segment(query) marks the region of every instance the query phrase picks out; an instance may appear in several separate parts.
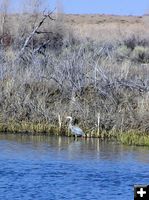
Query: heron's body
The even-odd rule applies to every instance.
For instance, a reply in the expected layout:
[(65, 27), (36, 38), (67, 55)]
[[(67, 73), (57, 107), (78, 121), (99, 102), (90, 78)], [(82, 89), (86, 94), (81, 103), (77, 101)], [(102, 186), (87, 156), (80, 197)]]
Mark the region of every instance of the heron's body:
[(80, 136), (84, 136), (86, 134), (82, 131), (83, 130), (78, 127), (73, 125), (72, 124), (72, 117), (67, 117), (67, 119), (70, 119), (69, 124), (69, 128), (71, 131), (72, 135), (74, 135), (76, 137)]

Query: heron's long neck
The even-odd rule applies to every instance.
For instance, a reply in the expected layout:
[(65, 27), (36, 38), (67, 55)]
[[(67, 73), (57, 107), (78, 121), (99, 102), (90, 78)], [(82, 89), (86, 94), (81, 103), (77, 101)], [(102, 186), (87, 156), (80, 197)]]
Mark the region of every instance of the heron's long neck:
[(69, 128), (73, 127), (72, 126), (72, 119), (70, 119), (69, 124)]

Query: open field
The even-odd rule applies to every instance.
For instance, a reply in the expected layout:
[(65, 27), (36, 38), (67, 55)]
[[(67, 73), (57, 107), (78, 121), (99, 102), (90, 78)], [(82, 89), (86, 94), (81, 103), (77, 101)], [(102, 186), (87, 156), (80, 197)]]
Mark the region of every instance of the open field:
[[(40, 15), (34, 15), (30, 16), (25, 14), (23, 15), (9, 15), (5, 17), (1, 15), (0, 40), (0, 125), (1, 131), (26, 132), (49, 132), (55, 128), (56, 134), (67, 134), (66, 116), (72, 116), (75, 121), (86, 131), (88, 136), (104, 137), (117, 136), (117, 132), (120, 133), (122, 142), (129, 140), (127, 133), (132, 133), (137, 132), (139, 136), (148, 139), (149, 125), (149, 39), (149, 16), (136, 17), (128, 16), (92, 15), (55, 15), (48, 17)], [(38, 24), (44, 19), (41, 26)], [(140, 143), (142, 145), (143, 138)], [(136, 138), (136, 145), (138, 140)]]
[(73, 28), (75, 33), (79, 34), (79, 36), (85, 37), (89, 37), (96, 40), (101, 41), (106, 40), (104, 41), (118, 40), (128, 36), (131, 34), (139, 34), (143, 35), (148, 34), (149, 30), (148, 29), (149, 20), (149, 16), (122, 16), (106, 15), (102, 15), (96, 14), (98, 15), (66, 15), (64, 20), (66, 24), (68, 24)]

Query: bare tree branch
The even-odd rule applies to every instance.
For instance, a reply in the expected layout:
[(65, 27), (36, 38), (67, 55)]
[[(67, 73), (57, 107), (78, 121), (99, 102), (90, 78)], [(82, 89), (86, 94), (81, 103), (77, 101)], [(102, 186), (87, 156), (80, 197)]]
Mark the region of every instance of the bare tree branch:
[(52, 20), (54, 20), (51, 16), (51, 15), (54, 11), (53, 9), (53, 11), (47, 14), (44, 14), (44, 17), (35, 28), (32, 32), (31, 34), (30, 32), (30, 34), (26, 39), (24, 44), (21, 50), (21, 53), (23, 53), (29, 42), (33, 37), (37, 31), (41, 26), (43, 24), (47, 17)]

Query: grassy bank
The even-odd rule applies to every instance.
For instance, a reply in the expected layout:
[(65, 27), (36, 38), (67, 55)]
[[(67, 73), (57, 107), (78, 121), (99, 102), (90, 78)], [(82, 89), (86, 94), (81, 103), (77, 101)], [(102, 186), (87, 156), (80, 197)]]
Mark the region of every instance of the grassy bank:
[[(13, 121), (5, 123), (0, 123), (0, 133), (11, 133), (15, 134), (22, 133), (20, 134), (39, 135), (45, 135), (66, 136), (70, 137), (72, 136), (70, 132), (69, 131), (67, 126), (61, 128), (55, 125), (50, 125), (47, 123), (34, 123), (22, 121), (17, 123)], [(135, 131), (121, 132), (109, 131), (111, 132), (102, 131), (98, 132), (97, 130), (93, 130), (85, 129), (86, 137), (92, 137), (102, 139), (102, 140), (107, 139), (111, 140), (116, 140), (124, 144), (129, 145), (145, 146), (149, 146), (149, 135), (145, 133)]]
[[(12, 17), (7, 16), (3, 30), (0, 34), (2, 36), (0, 50), (0, 132), (15, 132), (42, 133), (68, 135), (66, 120), (66, 116), (73, 116), (73, 123), (77, 123), (87, 134), (90, 137), (110, 138), (115, 137), (124, 143), (140, 145), (148, 145), (149, 122), (149, 41), (147, 29), (145, 26), (143, 36), (140, 31), (144, 25), (143, 20), (148, 18), (125, 18), (125, 24), (123, 19), (119, 21), (116, 17), (106, 20), (101, 20), (103, 16), (96, 16), (96, 23), (92, 25), (90, 30), (88, 25), (88, 34), (78, 34), (76, 20), (74, 23), (76, 27), (72, 29), (71, 20), (68, 23), (68, 16), (59, 16), (54, 20), (50, 20), (49, 15), (38, 15), (38, 20), (34, 20), (34, 16), (28, 15), (13, 16), (13, 20), (18, 26), (18, 32), (16, 32), (12, 26)], [(25, 21), (26, 19), (30, 19), (23, 29), (21, 22)], [(96, 37), (89, 37), (91, 30), (96, 32)], [(103, 27), (106, 23), (107, 28), (104, 32), (104, 37), (97, 38), (103, 34)], [(115, 25), (110, 39), (109, 27), (113, 28), (113, 24)], [(126, 30), (126, 24), (130, 24), (131, 29)], [(97, 30), (98, 20), (100, 18), (101, 22)], [(134, 133), (130, 130), (135, 130), (140, 133)], [(121, 34), (127, 30), (127, 34)], [(106, 40), (106, 30), (108, 37)], [(80, 24), (85, 23), (81, 20)], [(138, 29), (133, 28), (138, 26)], [(122, 133), (117, 135), (120, 131)]]
[(135, 131), (137, 132), (130, 131), (129, 132), (121, 134), (120, 134), (118, 138), (120, 141), (121, 142), (124, 144), (130, 145), (145, 146), (149, 146), (149, 135), (145, 133), (139, 132)]
[(53, 125), (50, 125), (46, 123), (36, 123), (26, 122), (24, 121), (20, 122), (10, 121), (12, 122), (0, 123), (0, 132), (5, 133), (5, 132), (14, 133), (12, 134), (17, 133), (15, 134), (20, 133), (37, 134), (47, 134), (54, 135), (52, 134), (58, 135), (60, 134), (60, 130)]

